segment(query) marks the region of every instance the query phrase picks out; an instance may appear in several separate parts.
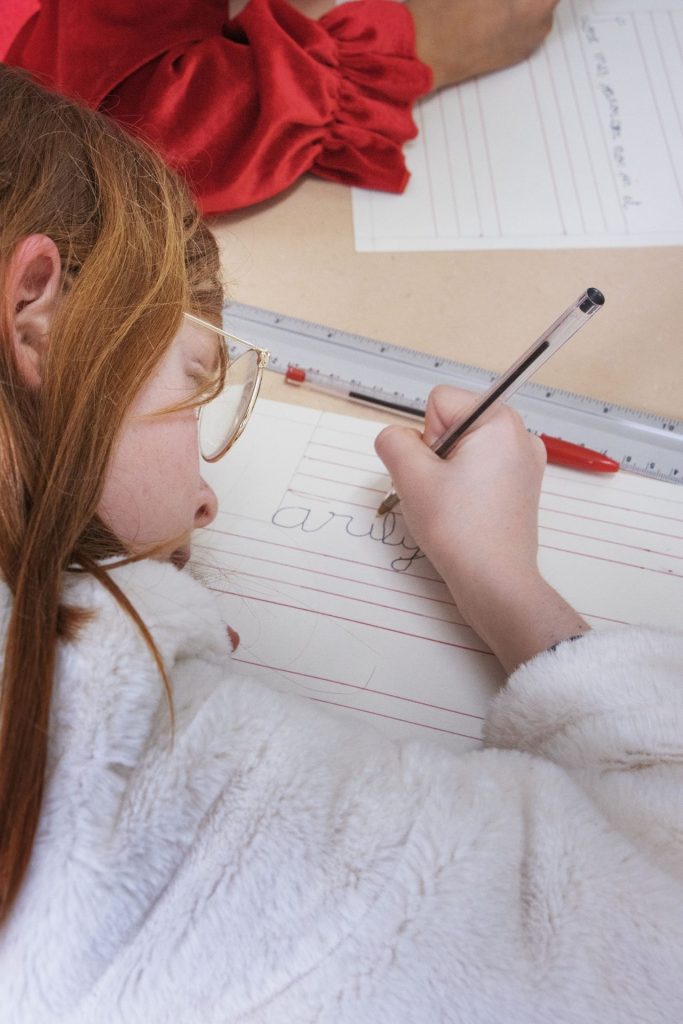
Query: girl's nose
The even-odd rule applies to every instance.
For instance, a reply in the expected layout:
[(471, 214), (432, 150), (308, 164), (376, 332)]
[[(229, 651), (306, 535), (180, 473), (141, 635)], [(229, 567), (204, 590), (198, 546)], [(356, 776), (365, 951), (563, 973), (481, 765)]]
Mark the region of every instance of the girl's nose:
[(218, 508), (218, 504), (216, 495), (212, 488), (201, 477), (200, 481), (199, 504), (195, 512), (194, 521), (195, 528), (207, 527), (215, 519)]

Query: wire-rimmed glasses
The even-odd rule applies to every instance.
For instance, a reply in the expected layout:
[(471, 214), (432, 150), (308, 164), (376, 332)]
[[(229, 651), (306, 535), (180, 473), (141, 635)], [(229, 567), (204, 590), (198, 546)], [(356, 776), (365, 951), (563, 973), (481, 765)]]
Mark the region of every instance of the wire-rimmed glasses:
[(200, 408), (198, 420), (200, 454), (206, 462), (216, 462), (223, 456), (241, 435), (252, 412), (269, 358), (269, 352), (227, 333), (214, 325), (186, 312), (185, 319), (191, 324), (193, 329), (209, 332), (212, 345), (224, 344), (228, 352), (228, 364), (225, 385), (218, 395)]

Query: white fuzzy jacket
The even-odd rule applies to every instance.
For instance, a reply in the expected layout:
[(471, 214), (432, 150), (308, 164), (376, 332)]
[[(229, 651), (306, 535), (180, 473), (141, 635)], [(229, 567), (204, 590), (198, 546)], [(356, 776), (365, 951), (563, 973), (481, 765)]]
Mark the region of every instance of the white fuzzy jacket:
[[(595, 634), (547, 653), (518, 669), (490, 711), (486, 749), (460, 756), (420, 741), (397, 743), (352, 720), (329, 716), (303, 699), (275, 692), (231, 671), (226, 631), (210, 594), (184, 572), (150, 562), (115, 571), (115, 576), (145, 618), (169, 668), (177, 714), (175, 739), (169, 742), (166, 700), (158, 673), (135, 627), (98, 585), (84, 576), (68, 582), (68, 601), (98, 610), (95, 619), (59, 653), (44, 809), (29, 873), (11, 919), (0, 935), (0, 1021), (4, 1024), (232, 1024), (439, 1024), (683, 1022), (683, 637), (643, 629)], [(8, 592), (0, 583), (0, 621), (7, 622)]]

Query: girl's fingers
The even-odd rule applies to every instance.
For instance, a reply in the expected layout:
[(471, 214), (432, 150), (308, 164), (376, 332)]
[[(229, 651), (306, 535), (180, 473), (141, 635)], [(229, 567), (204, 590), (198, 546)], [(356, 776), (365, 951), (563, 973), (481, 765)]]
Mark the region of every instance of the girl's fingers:
[(429, 397), (426, 412), (423, 433), (424, 442), (429, 446), (435, 441), (455, 423), (463, 418), (474, 406), (478, 399), (477, 395), (466, 390), (445, 385), (441, 385), (433, 389)]

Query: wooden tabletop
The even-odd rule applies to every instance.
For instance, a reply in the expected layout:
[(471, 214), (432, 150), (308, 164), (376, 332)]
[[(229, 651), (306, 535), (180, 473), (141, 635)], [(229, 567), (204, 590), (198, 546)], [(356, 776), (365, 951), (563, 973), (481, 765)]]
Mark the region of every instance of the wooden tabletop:
[[(535, 381), (663, 415), (667, 418), (683, 418), (683, 321), (682, 250), (678, 247), (627, 249), (405, 253), (355, 253), (349, 189), (308, 176), (278, 199), (214, 221), (213, 226), (221, 245), (224, 274), (230, 296), (239, 301), (497, 371), (503, 370), (588, 286), (598, 286), (606, 295), (605, 309), (534, 377)], [(272, 397), (292, 398), (280, 379), (266, 383), (265, 393)], [(325, 396), (321, 407), (339, 407)], [(306, 404), (318, 404), (307, 391)]]

